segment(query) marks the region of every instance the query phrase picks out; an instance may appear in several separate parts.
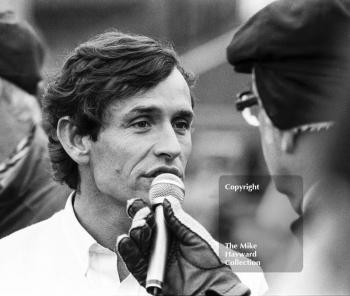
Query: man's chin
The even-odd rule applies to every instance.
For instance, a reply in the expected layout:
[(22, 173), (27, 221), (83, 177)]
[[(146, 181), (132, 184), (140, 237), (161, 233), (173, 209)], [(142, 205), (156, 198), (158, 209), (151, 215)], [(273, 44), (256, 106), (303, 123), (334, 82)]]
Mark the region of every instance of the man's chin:
[(138, 179), (132, 194), (134, 196), (129, 197), (128, 200), (130, 199), (134, 199), (136, 198), (144, 200), (147, 203), (149, 203), (149, 194), (152, 182), (154, 179), (154, 177), (142, 177)]
[(274, 179), (274, 183), (276, 188), (279, 193), (286, 195), (293, 209), (297, 214), (301, 215), (302, 213), (302, 202), (303, 198), (302, 194), (302, 188), (300, 192), (300, 190), (296, 190), (294, 184), (290, 184), (287, 182), (283, 182), (278, 178), (272, 178)]
[(127, 199), (141, 199), (145, 201), (147, 203), (149, 203), (149, 195), (150, 185), (144, 184), (144, 185), (139, 187), (133, 192), (133, 196)]

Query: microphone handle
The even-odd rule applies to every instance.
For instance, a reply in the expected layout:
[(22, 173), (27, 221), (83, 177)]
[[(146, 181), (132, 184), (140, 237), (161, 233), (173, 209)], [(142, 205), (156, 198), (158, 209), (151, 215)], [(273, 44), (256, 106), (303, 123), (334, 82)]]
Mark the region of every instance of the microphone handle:
[(163, 208), (162, 204), (155, 205), (155, 228), (154, 239), (152, 245), (146, 280), (146, 288), (147, 292), (152, 293), (156, 293), (158, 296), (160, 291), (161, 293), (165, 272), (166, 262), (168, 251), (168, 234), (164, 216)]

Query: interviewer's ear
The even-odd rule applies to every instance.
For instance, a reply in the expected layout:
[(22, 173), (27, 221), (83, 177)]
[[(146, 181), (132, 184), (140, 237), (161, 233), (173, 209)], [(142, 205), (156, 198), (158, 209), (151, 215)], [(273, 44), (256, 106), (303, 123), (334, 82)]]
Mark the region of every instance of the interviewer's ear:
[(67, 154), (77, 163), (82, 165), (88, 163), (90, 158), (89, 154), (91, 145), (90, 146), (90, 141), (89, 136), (83, 136), (77, 133), (77, 127), (73, 123), (69, 116), (66, 116), (59, 119), (57, 126), (57, 136)]

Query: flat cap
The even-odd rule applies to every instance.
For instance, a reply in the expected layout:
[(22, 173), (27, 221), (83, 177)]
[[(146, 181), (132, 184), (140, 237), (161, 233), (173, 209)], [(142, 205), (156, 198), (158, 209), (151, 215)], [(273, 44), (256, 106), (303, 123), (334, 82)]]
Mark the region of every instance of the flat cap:
[(14, 13), (10, 11), (0, 12), (0, 77), (1, 77), (9, 81), (31, 94), (36, 94), (38, 83), (42, 78), (42, 72), (41, 74), (44, 58), (44, 48), (38, 36), (30, 25), (24, 22), (19, 22), (15, 17)]
[(258, 12), (237, 30), (227, 50), (227, 58), (237, 72), (250, 73), (254, 70), (257, 89), (265, 110), (274, 125), (281, 129), (287, 129), (307, 124), (334, 120), (334, 112), (329, 111), (334, 107), (336, 97), (340, 95), (339, 89), (348, 84), (349, 71), (350, 39), (350, 0), (279, 0), (270, 4)]

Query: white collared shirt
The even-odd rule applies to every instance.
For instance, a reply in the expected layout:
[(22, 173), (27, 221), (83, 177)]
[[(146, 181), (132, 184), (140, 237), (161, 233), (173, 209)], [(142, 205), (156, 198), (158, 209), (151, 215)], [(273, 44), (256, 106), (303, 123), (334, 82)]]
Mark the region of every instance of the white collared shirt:
[(132, 295), (147, 295), (145, 289), (139, 285), (135, 278), (131, 275), (120, 283), (117, 267), (117, 258), (116, 254), (98, 244), (79, 223), (74, 213), (71, 194), (67, 201), (65, 209), (57, 213), (49, 219), (21, 230), (5, 238), (0, 241), (0, 295), (33, 295), (37, 296), (58, 295), (77, 296), (82, 295), (86, 296), (93, 295), (103, 296)]
[[(120, 283), (117, 267), (117, 258), (116, 254), (98, 244), (80, 224), (75, 215), (72, 202), (73, 192), (68, 199), (65, 208), (48, 219), (18, 231), (11, 235), (0, 240), (0, 296), (85, 296), (142, 296), (149, 295), (143, 287), (139, 285), (136, 279), (131, 274)], [(236, 273), (242, 282), (251, 288), (252, 295), (262, 295), (267, 288), (263, 273), (251, 273)]]

